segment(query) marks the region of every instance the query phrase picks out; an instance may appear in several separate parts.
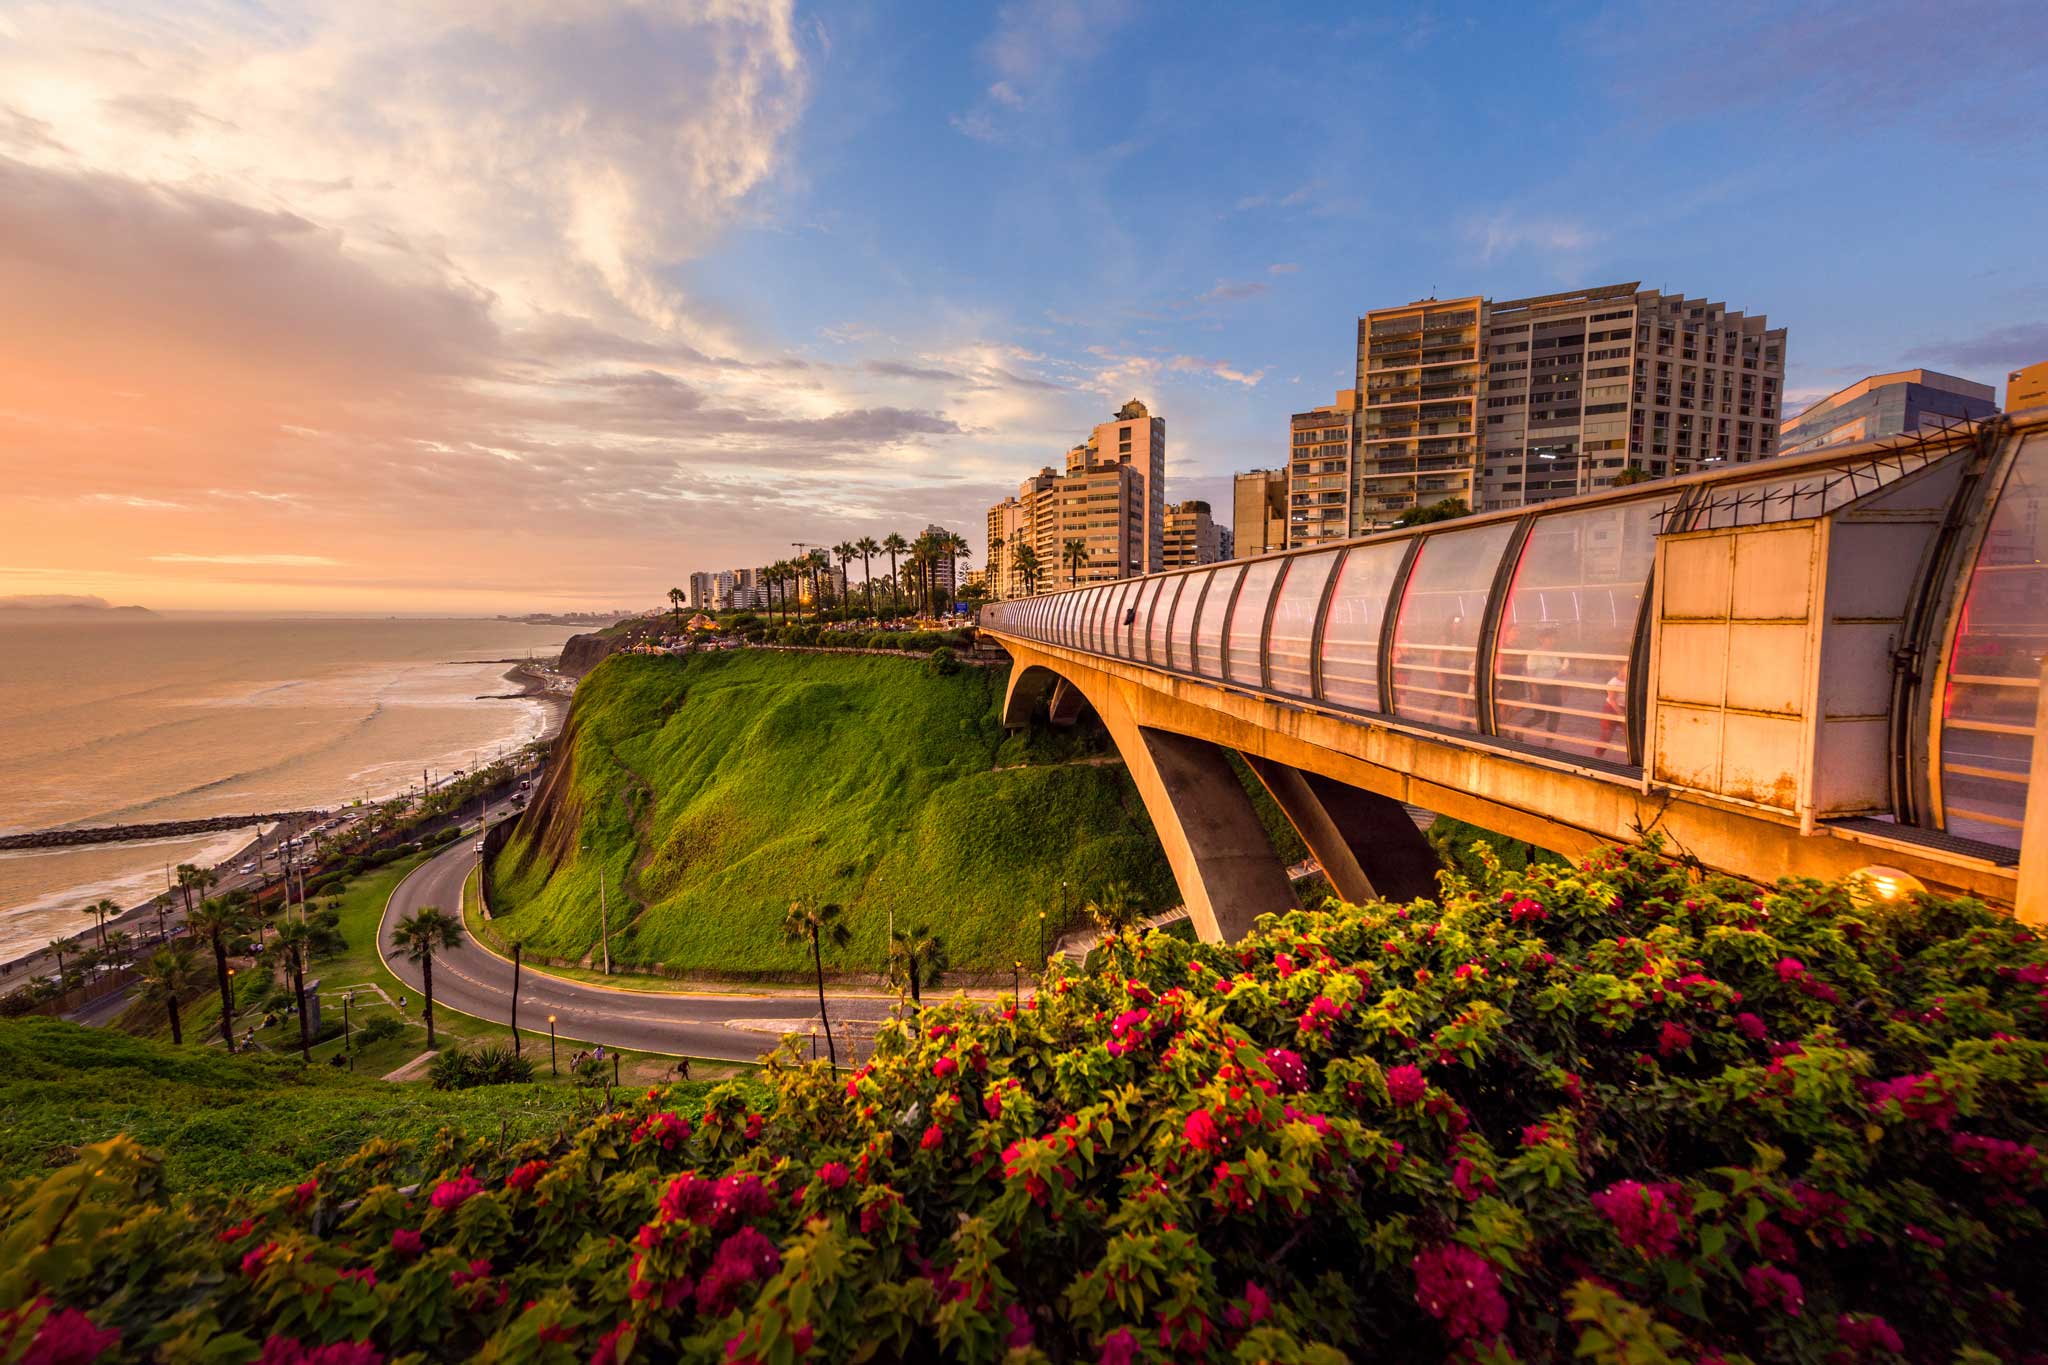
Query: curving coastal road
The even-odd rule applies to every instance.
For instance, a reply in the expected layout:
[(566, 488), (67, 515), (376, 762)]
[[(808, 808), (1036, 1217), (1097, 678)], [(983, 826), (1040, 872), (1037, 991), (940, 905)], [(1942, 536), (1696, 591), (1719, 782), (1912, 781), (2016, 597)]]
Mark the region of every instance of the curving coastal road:
[[(521, 1030), (545, 1034), (548, 1014), (556, 1014), (559, 1038), (638, 1051), (752, 1062), (776, 1044), (777, 1036), (754, 1027), (732, 1027), (733, 1021), (809, 1021), (816, 1018), (815, 995), (797, 991), (772, 994), (686, 994), (624, 990), (566, 980), (526, 969), (518, 982)], [(458, 916), (462, 887), (476, 859), (467, 836), (410, 873), (392, 892), (379, 925), (379, 953), (398, 980), (417, 990), (423, 980), (419, 968), (396, 951), (391, 937), (398, 918), (430, 904)], [(435, 1005), (502, 1025), (508, 1022), (513, 973), (512, 963), (479, 944), (464, 928), (460, 945), (434, 956)], [(890, 995), (831, 995), (833, 1019), (884, 1019), (896, 1001)], [(853, 1055), (842, 1036), (841, 1059)]]

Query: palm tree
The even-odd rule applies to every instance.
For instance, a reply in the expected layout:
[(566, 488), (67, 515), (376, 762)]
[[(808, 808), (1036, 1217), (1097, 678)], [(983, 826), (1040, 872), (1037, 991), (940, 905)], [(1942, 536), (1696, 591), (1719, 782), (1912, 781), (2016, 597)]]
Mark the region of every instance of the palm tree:
[(681, 587), (672, 587), (668, 590), (667, 597), (675, 612), (677, 634), (680, 634), (682, 626), (681, 610), (684, 603), (687, 599), (687, 593)]
[(885, 972), (889, 982), (901, 989), (907, 986), (912, 1003), (921, 1007), (921, 986), (937, 985), (949, 962), (942, 940), (921, 927), (912, 930), (892, 932)]
[(117, 930), (105, 934), (105, 946), (103, 950), (111, 961), (117, 964), (126, 964), (133, 960), (134, 946), (130, 936), (122, 931)]
[(805, 557), (805, 562), (809, 569), (812, 583), (814, 604), (818, 617), (822, 622), (825, 582), (825, 577), (829, 572), (830, 561), (825, 551), (821, 548), (810, 550)]
[(202, 900), (196, 908), (188, 912), (187, 922), (189, 930), (208, 939), (212, 950), (221, 1000), (220, 1026), (223, 1040), (230, 1052), (234, 1051), (234, 1004), (228, 960), (228, 942), (232, 936), (246, 928), (246, 916), (241, 902), (232, 896), (225, 898), (209, 898)]
[[(951, 560), (954, 579), (954, 593), (959, 593), (964, 577), (964, 568), (971, 557), (971, 547), (965, 537), (955, 532), (947, 531), (945, 535), (947, 557)], [(951, 606), (950, 600), (947, 605)]]
[(1084, 908), (1104, 936), (1118, 932), (1138, 922), (1143, 916), (1143, 895), (1123, 880), (1115, 880), (1106, 884)]
[(73, 946), (66, 940), (59, 938), (50, 941), (46, 946), (55, 959), (56, 969), (56, 977), (60, 991), (64, 988), (65, 980), (64, 954)]
[(899, 612), (902, 607), (902, 595), (901, 580), (897, 576), (897, 564), (898, 556), (909, 551), (910, 545), (900, 534), (891, 532), (881, 541), (880, 550), (888, 554), (890, 561), (890, 576), (895, 581), (894, 594)]
[(1041, 569), (1035, 548), (1028, 543), (1018, 545), (1013, 554), (1013, 568), (1023, 582), (1025, 596), (1033, 595)]
[(851, 583), (850, 570), (850, 561), (858, 552), (855, 542), (843, 541), (833, 548), (832, 553), (840, 559), (843, 590), (841, 596), (841, 618), (844, 619), (845, 598), (850, 596)]
[(304, 970), (306, 958), (311, 950), (312, 930), (304, 923), (285, 922), (277, 932), (277, 942), (290, 978), (297, 1010), (302, 1059), (310, 1063), (310, 1012), (307, 1007)]
[(195, 964), (189, 946), (160, 947), (152, 954), (144, 968), (141, 979), (145, 998), (161, 1001), (166, 1007), (174, 1044), (182, 1046), (182, 1031), (179, 1001), (182, 994), (196, 984)]
[(83, 913), (94, 917), (98, 941), (103, 949), (106, 945), (105, 921), (108, 917), (118, 915), (120, 907), (111, 899), (103, 898), (83, 908)]
[(850, 940), (849, 930), (838, 920), (843, 910), (835, 902), (810, 907), (800, 900), (792, 900), (783, 925), (787, 940), (808, 942), (813, 961), (820, 1015), (827, 1041), (829, 1065), (836, 1076), (836, 1049), (830, 1027), (822, 974), (821, 943), (826, 942), (841, 948)]
[(871, 562), (871, 557), (882, 550), (880, 544), (871, 537), (863, 536), (854, 543), (854, 550), (863, 558), (864, 574), (864, 587), (869, 616), (874, 616), (874, 607)]
[(1088, 558), (1088, 550), (1085, 540), (1078, 538), (1070, 538), (1064, 542), (1062, 549), (1063, 563), (1070, 571), (1070, 589), (1076, 584), (1079, 569), (1086, 566)]
[(1001, 553), (1006, 543), (1001, 535), (990, 535), (989, 540), (989, 552), (991, 576), (991, 595), (994, 600), (1000, 600), (1002, 596), (1001, 587)]
[(417, 911), (401, 918), (394, 929), (394, 942), (410, 960), (421, 966), (423, 982), (423, 1018), (426, 1026), (428, 1049), (436, 1048), (433, 1012), (432, 963), (434, 952), (455, 947), (460, 942), (460, 927), (453, 917), (433, 906), (423, 906)]
[(183, 897), (188, 920), (193, 910), (195, 894), (202, 896), (218, 881), (218, 873), (189, 864), (179, 864), (175, 871), (176, 884)]

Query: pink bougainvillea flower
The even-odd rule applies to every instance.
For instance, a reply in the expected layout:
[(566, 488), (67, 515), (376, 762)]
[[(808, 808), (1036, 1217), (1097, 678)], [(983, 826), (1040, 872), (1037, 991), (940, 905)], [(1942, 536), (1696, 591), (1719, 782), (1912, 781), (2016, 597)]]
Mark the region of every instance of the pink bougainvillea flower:
[(1285, 1093), (1300, 1093), (1309, 1087), (1310, 1079), (1308, 1071), (1300, 1055), (1286, 1048), (1272, 1048), (1265, 1053), (1265, 1060), (1276, 1081)]
[(1406, 1106), (1422, 1102), (1427, 1093), (1427, 1083), (1420, 1068), (1411, 1064), (1404, 1064), (1388, 1069), (1385, 1078), (1389, 1096), (1394, 1104)]
[(1905, 1353), (1904, 1342), (1896, 1330), (1881, 1316), (1874, 1314), (1845, 1314), (1838, 1316), (1836, 1327), (1837, 1338), (1858, 1360), (1878, 1350), (1897, 1355)]
[(1099, 1365), (1132, 1365), (1138, 1358), (1138, 1341), (1128, 1328), (1120, 1328), (1103, 1339), (1099, 1357)]
[(946, 1079), (955, 1075), (958, 1070), (958, 1063), (952, 1056), (942, 1056), (934, 1062), (931, 1069), (934, 1076), (940, 1079)]
[(1191, 1146), (1202, 1151), (1214, 1150), (1221, 1145), (1221, 1132), (1212, 1115), (1205, 1109), (1196, 1109), (1189, 1114), (1184, 1124), (1184, 1136)]
[(1789, 982), (1805, 977), (1807, 967), (1797, 958), (1787, 956), (1780, 959), (1775, 968), (1780, 980)]
[(441, 1182), (434, 1190), (429, 1201), (432, 1208), (440, 1210), (455, 1210), (471, 1198), (483, 1192), (483, 1184), (472, 1174), (472, 1168), (465, 1166), (457, 1177)]
[(393, 1231), (390, 1241), (391, 1251), (402, 1259), (409, 1260), (417, 1258), (424, 1251), (424, 1239), (418, 1231), (410, 1228), (398, 1228)]
[[(50, 1308), (39, 1325), (36, 1335), (19, 1358), (25, 1365), (90, 1365), (119, 1344), (120, 1330), (97, 1328), (86, 1314), (74, 1308)], [(10, 1335), (0, 1330), (0, 1351), (11, 1345)], [(0, 1329), (7, 1328), (8, 1314), (0, 1312)], [(48, 1306), (48, 1299), (37, 1300), (37, 1306)]]
[(1439, 1321), (1447, 1334), (1457, 1340), (1498, 1336), (1506, 1327), (1507, 1307), (1494, 1266), (1479, 1254), (1457, 1244), (1442, 1244), (1420, 1251), (1412, 1262), (1418, 1305)]
[(549, 1168), (547, 1160), (535, 1159), (523, 1163), (507, 1176), (506, 1185), (510, 1188), (522, 1191), (530, 1191)]
[(1743, 1281), (1756, 1307), (1765, 1310), (1777, 1310), (1794, 1317), (1801, 1315), (1804, 1301), (1803, 1287), (1796, 1276), (1775, 1266), (1758, 1263), (1744, 1272)]
[(938, 1124), (930, 1124), (922, 1135), (920, 1143), (921, 1149), (929, 1151), (941, 1146), (944, 1141), (944, 1131)]
[(1683, 1230), (1680, 1208), (1681, 1190), (1673, 1183), (1646, 1185), (1634, 1180), (1622, 1180), (1591, 1197), (1591, 1204), (1595, 1211), (1610, 1224), (1619, 1241), (1651, 1257), (1670, 1257), (1676, 1253)]
[(1682, 1026), (1674, 1022), (1666, 1021), (1662, 1026), (1659, 1038), (1658, 1049), (1660, 1055), (1664, 1057), (1672, 1056), (1691, 1047), (1694, 1040), (1692, 1034)]
[(828, 1161), (819, 1167), (817, 1175), (820, 1183), (833, 1190), (842, 1189), (848, 1182), (851, 1173), (844, 1164), (837, 1161)]
[(297, 1338), (274, 1334), (266, 1340), (257, 1365), (381, 1365), (385, 1357), (370, 1342), (346, 1342), (307, 1347)]
[(1751, 1012), (1742, 1012), (1735, 1016), (1733, 1022), (1740, 1031), (1753, 1040), (1762, 1041), (1768, 1036), (1768, 1029), (1763, 1019)]

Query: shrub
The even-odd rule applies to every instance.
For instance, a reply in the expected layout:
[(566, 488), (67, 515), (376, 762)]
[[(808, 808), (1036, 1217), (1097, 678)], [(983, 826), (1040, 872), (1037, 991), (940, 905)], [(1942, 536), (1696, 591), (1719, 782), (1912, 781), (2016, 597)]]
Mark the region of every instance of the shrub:
[(561, 1142), (440, 1141), (423, 1159), (437, 1174), (404, 1193), (405, 1153), (384, 1142), (253, 1205), (159, 1202), (149, 1159), (117, 1139), (40, 1184), (10, 1191), (0, 1293), (32, 1331), (111, 1331), (128, 1354), (175, 1341), (180, 1357), (247, 1358), (267, 1336), (280, 1356), (359, 1339), (386, 1356), (639, 1359), (1165, 1359), (1755, 1360), (2022, 1359), (2042, 1335), (2048, 1181), (2041, 1122), (2048, 1103), (2048, 948), (2034, 932), (1968, 901), (1858, 909), (1841, 889), (1790, 883), (1772, 891), (1692, 873), (1653, 844), (1582, 864), (1447, 878), (1443, 903), (1290, 912), (1231, 946), (1125, 935), (1111, 941), (1102, 971), (1053, 975), (1024, 1007), (943, 1007), (883, 1028), (870, 1061), (846, 1076), (782, 1057), (765, 1112), (728, 1087), (686, 1116), (657, 1089)]
[(535, 1073), (533, 1063), (504, 1046), (488, 1045), (476, 1049), (450, 1048), (438, 1052), (429, 1067), (428, 1078), (431, 1085), (438, 1090), (460, 1090), (481, 1086), (532, 1082)]
[(354, 1036), (357, 1042), (363, 1045), (371, 1045), (397, 1037), (405, 1031), (406, 1026), (403, 1020), (395, 1014), (385, 1013), (376, 1013), (367, 1018), (360, 1027), (355, 1029)]
[(946, 646), (940, 646), (932, 650), (928, 658), (928, 668), (931, 673), (938, 676), (946, 676), (958, 672), (960, 665), (952, 649)]

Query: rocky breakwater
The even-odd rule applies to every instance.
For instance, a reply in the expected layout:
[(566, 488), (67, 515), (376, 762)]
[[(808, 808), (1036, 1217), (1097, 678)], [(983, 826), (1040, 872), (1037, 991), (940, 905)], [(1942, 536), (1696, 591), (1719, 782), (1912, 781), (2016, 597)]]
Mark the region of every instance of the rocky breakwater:
[(254, 825), (287, 822), (297, 823), (325, 817), (329, 813), (320, 809), (221, 816), (164, 822), (43, 830), (0, 836), (0, 851), (65, 847), (178, 837), (238, 829)]

